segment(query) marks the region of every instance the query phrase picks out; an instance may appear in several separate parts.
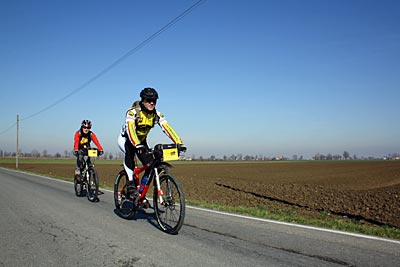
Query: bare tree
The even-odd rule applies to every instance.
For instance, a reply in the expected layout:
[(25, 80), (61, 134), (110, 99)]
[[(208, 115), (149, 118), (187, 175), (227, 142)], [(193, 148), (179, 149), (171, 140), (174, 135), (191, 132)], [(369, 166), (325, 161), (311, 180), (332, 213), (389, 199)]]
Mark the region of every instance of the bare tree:
[(32, 157), (36, 157), (36, 158), (40, 157), (40, 154), (38, 150), (34, 149), (33, 149), (31, 153)]

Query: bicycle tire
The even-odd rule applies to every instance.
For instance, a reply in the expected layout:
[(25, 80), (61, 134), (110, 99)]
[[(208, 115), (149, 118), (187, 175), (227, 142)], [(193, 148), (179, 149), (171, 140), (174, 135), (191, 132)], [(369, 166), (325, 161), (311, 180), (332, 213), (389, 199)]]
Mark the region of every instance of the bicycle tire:
[(184, 220), (185, 216), (185, 199), (182, 187), (178, 181), (173, 175), (169, 174), (165, 174), (160, 177), (160, 188), (163, 193), (163, 203), (160, 203), (160, 199), (158, 197), (158, 188), (154, 187), (153, 201), (154, 209), (158, 224), (163, 232), (171, 234), (177, 234), (183, 225)]
[(90, 167), (88, 171), (89, 177), (88, 175), (87, 184), (87, 197), (89, 201), (94, 202), (98, 201), (98, 192), (99, 186), (98, 175), (96, 169), (92, 167)]
[(127, 186), (128, 177), (125, 171), (120, 171), (115, 180), (114, 187), (114, 201), (116, 210), (119, 216), (125, 219), (129, 220), (133, 218), (135, 216), (136, 212), (136, 207), (134, 204), (133, 200), (128, 197), (127, 193), (127, 189), (126, 184)]
[(82, 185), (80, 175), (75, 175), (74, 178), (74, 188), (76, 196), (81, 197), (83, 192), (82, 193), (83, 189), (83, 183)]

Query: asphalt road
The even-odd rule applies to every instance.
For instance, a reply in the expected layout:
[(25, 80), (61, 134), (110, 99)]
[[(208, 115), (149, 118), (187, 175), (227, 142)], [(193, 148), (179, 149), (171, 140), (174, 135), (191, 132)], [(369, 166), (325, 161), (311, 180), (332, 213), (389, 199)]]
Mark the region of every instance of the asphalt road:
[(152, 209), (139, 213), (136, 220), (125, 220), (115, 215), (112, 193), (106, 190), (100, 197), (100, 203), (91, 203), (85, 198), (75, 197), (72, 183), (0, 168), (0, 266), (151, 266), (155, 267), (168, 266), (316, 266), (400, 266), (400, 241), (355, 235), (263, 220), (234, 216), (188, 207), (184, 226), (178, 235), (168, 235), (159, 230), (153, 215)]

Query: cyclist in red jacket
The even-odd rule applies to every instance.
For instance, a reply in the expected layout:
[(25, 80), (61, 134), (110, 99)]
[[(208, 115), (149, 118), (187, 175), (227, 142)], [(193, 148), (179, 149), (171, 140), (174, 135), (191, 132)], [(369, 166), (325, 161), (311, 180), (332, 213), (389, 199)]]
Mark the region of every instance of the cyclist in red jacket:
[(97, 147), (99, 151), (99, 155), (103, 155), (103, 148), (98, 140), (98, 139), (94, 132), (91, 131), (92, 124), (90, 120), (83, 120), (81, 124), (81, 128), (75, 133), (74, 138), (74, 154), (77, 158), (75, 173), (77, 175), (81, 174), (80, 173), (80, 166), (83, 159), (83, 155), (79, 154), (78, 151), (84, 149), (89, 149), (91, 141), (93, 141)]

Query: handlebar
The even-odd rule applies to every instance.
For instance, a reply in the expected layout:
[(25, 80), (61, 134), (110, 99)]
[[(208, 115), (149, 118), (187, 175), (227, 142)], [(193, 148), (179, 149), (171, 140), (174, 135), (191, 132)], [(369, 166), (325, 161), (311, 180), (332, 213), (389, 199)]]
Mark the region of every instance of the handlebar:
[(186, 146), (182, 144), (178, 144), (177, 147), (179, 152), (185, 153), (187, 149), (187, 147)]

